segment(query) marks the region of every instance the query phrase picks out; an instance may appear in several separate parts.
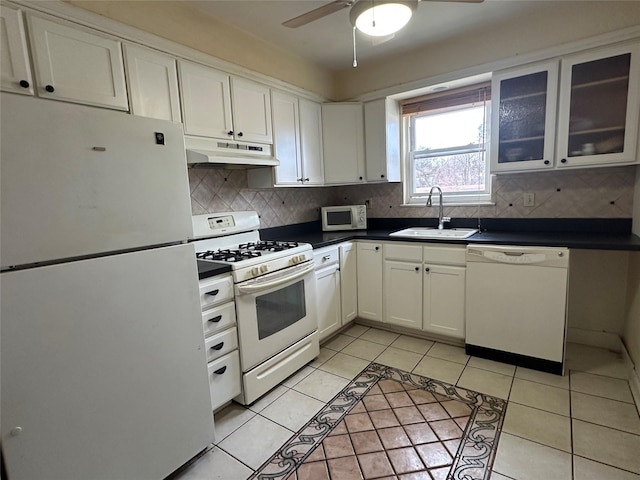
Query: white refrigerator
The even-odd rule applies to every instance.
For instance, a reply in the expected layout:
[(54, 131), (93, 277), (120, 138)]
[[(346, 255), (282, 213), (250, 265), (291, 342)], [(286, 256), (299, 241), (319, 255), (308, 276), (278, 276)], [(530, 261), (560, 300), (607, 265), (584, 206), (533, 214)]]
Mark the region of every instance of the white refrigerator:
[(194, 246), (185, 243), (192, 235), (190, 203), (182, 125), (95, 108), (2, 93), (1, 98), (0, 190), (1, 204), (0, 257), (0, 287), (1, 447), (9, 480), (65, 479), (120, 480), (163, 479), (213, 442), (213, 423), (201, 319)]

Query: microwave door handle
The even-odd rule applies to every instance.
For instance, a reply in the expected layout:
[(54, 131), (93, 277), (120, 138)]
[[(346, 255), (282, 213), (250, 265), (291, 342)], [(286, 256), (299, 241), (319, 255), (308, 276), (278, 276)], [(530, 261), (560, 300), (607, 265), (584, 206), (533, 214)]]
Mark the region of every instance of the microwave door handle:
[(240, 293), (247, 294), (255, 293), (266, 290), (285, 284), (303, 277), (308, 273), (315, 269), (313, 262), (308, 265), (291, 275), (284, 275), (270, 282), (261, 282), (253, 284), (243, 285), (238, 285), (237, 288)]

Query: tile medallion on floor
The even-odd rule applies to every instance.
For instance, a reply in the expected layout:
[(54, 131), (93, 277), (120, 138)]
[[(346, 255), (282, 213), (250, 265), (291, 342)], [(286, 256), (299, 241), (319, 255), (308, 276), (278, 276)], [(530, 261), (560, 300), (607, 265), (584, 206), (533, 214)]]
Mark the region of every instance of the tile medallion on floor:
[(216, 447), (214, 448), (195, 461), (174, 477), (172, 480), (245, 480), (252, 472), (252, 470), (225, 452)]
[(395, 333), (383, 330), (375, 329), (376, 328), (371, 328), (363, 334), (358, 338), (365, 340), (385, 345), (389, 345), (393, 343), (400, 335)]
[(513, 377), (516, 369), (514, 365), (498, 362), (482, 358), (476, 357), (471, 357), (467, 363), (467, 367), (472, 367), (497, 373)]
[(294, 386), (293, 389), (324, 402), (328, 402), (347, 385), (351, 381), (344, 378), (322, 370), (316, 370)]
[(583, 372), (572, 371), (570, 376), (571, 382), (571, 390), (579, 392), (617, 400), (629, 403), (633, 403), (633, 399), (628, 381), (599, 375), (595, 375)]
[(640, 475), (629, 472), (612, 467), (577, 456), (574, 456), (574, 480), (640, 480)]
[(471, 367), (466, 367), (457, 383), (461, 387), (505, 399), (509, 399), (509, 393), (511, 388), (513, 377), (489, 371)]
[(378, 363), (407, 371), (412, 371), (421, 359), (422, 359), (423, 355), (390, 346), (375, 359), (376, 363)]
[(400, 335), (391, 345), (392, 347), (410, 351), (416, 353), (423, 355), (433, 346), (435, 342), (428, 340), (420, 338), (404, 335)]
[(640, 474), (640, 436), (589, 423), (574, 419), (572, 423), (573, 431), (573, 444), (574, 454), (584, 457), (621, 469)]
[(360, 339), (355, 339), (354, 341), (345, 347), (342, 351), (342, 353), (357, 357), (366, 360), (372, 361), (388, 347), (384, 345)]
[(428, 351), (426, 355), (431, 357), (435, 357), (440, 359), (462, 364), (465, 366), (470, 357), (465, 352), (464, 348), (441, 343), (435, 343)]
[(359, 358), (339, 352), (326, 362), (319, 367), (319, 369), (342, 377), (348, 380), (352, 379), (357, 375), (365, 368), (369, 365), (370, 361)]
[(570, 395), (568, 390), (515, 378), (510, 392), (509, 402), (514, 402), (566, 416), (570, 416)]
[(336, 351), (340, 351), (349, 344), (354, 341), (354, 337), (349, 336), (341, 334), (339, 334), (334, 337), (328, 342), (322, 345), (324, 347)]
[(563, 376), (548, 373), (535, 370), (528, 369), (521, 367), (517, 367), (514, 377), (518, 378), (559, 388), (569, 389), (569, 377), (568, 373)]
[(293, 390), (289, 390), (264, 409), (260, 414), (265, 417), (293, 431), (297, 431), (325, 405), (325, 403)]
[(543, 445), (503, 432), (500, 437), (497, 453), (493, 467), (493, 471), (518, 480), (572, 480), (572, 459), (571, 454)]
[(461, 364), (428, 356), (423, 357), (423, 358), (413, 370), (413, 373), (435, 379), (452, 384), (456, 384), (461, 374), (465, 367)]
[(640, 419), (636, 405), (577, 392), (571, 392), (572, 418), (578, 419), (635, 434), (640, 436)]
[(510, 402), (507, 407), (507, 410), (503, 427), (503, 431), (526, 439), (571, 453), (571, 418)]
[(273, 453), (292, 436), (293, 432), (259, 415), (257, 415), (239, 428), (220, 443), (219, 447), (255, 470), (262, 465)]

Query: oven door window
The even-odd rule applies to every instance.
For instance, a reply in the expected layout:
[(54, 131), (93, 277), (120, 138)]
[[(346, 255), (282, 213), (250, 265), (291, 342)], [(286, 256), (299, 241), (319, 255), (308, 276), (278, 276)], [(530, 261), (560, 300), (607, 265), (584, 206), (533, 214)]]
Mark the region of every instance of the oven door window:
[(306, 314), (304, 280), (300, 281), (271, 293), (257, 296), (255, 300), (258, 331), (258, 337), (261, 340), (281, 331), (300, 320), (305, 318)]

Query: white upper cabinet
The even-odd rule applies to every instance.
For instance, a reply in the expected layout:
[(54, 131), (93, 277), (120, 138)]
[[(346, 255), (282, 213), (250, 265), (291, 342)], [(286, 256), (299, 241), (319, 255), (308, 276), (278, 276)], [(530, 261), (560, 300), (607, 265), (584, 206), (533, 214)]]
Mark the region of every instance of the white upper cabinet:
[(301, 155), (303, 181), (305, 185), (322, 185), (324, 181), (323, 156), (322, 133), (322, 107), (320, 103), (305, 99), (299, 99), (300, 126), (300, 133)]
[(387, 98), (364, 103), (364, 113), (366, 178), (367, 182), (397, 182), (401, 181), (400, 158), (400, 111), (397, 101)]
[(554, 168), (556, 106), (558, 82), (558, 60), (496, 73), (492, 77), (492, 93), (493, 112), (492, 116), (491, 167), (492, 172)]
[(244, 79), (232, 77), (231, 82), (232, 105), (234, 132), (234, 137), (238, 140), (271, 144), (272, 138), (271, 101), (269, 87)]
[(324, 167), (324, 174), (325, 184), (346, 184), (363, 183), (365, 179), (364, 154), (364, 135), (363, 108), (361, 103), (327, 103), (322, 105), (323, 145)]
[(494, 73), (492, 83), (492, 99), (493, 103), (491, 159), (492, 172), (510, 172), (559, 168), (577, 168), (638, 163), (636, 155), (640, 109), (640, 46), (635, 43), (586, 51), (551, 61), (530, 66)]
[(0, 86), (2, 90), (25, 94), (34, 95), (33, 82), (29, 63), (28, 50), (23, 19), (21, 11), (3, 5), (0, 11)]
[(272, 138), (271, 102), (269, 88), (261, 84), (238, 78), (232, 78), (230, 74), (208, 67), (192, 63), (178, 61), (182, 110), (185, 134), (213, 138), (271, 144)]
[(233, 140), (233, 125), (231, 113), (230, 74), (196, 64), (178, 61), (180, 84), (180, 91), (182, 103), (182, 114), (185, 134)]
[(124, 68), (120, 41), (86, 30), (57, 23), (35, 16), (29, 16), (29, 21), (33, 61), (37, 83), (36, 90), (40, 97), (112, 108), (122, 110), (128, 110), (128, 103), (125, 82)]
[(638, 132), (638, 120), (640, 112), (640, 45), (636, 44), (589, 51), (562, 59), (558, 125), (557, 166), (563, 168), (587, 166), (628, 164), (637, 162), (636, 151)]
[(129, 44), (124, 45), (128, 85), (132, 114), (136, 115), (179, 122), (181, 122), (176, 63), (175, 59), (168, 55), (149, 49)]

